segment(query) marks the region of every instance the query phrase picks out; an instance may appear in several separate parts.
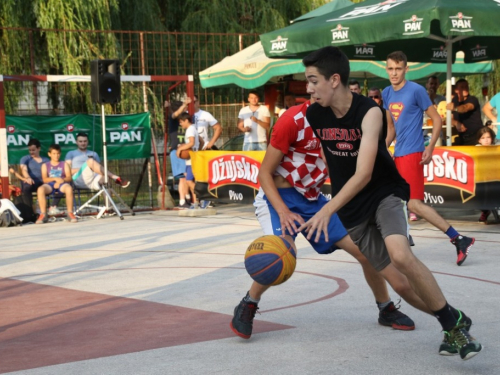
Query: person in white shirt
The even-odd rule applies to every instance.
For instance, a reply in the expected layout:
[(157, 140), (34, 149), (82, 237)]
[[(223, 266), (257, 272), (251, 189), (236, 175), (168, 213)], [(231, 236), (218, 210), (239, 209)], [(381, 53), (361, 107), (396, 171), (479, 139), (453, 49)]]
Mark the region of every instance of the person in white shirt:
[[(203, 150), (217, 149), (218, 148), (214, 145), (222, 133), (222, 127), (220, 123), (208, 112), (200, 109), (198, 97), (197, 95), (194, 95), (194, 107), (195, 111), (192, 122), (196, 128), (198, 132), (199, 136), (204, 142)], [(213, 131), (213, 135), (211, 139), (209, 139), (208, 128), (212, 127)]]
[(245, 133), (243, 147), (243, 151), (252, 151), (267, 150), (267, 133), (270, 127), (270, 113), (267, 107), (259, 104), (259, 96), (257, 92), (251, 91), (249, 94), (248, 99), (249, 105), (241, 109), (238, 116), (238, 129)]

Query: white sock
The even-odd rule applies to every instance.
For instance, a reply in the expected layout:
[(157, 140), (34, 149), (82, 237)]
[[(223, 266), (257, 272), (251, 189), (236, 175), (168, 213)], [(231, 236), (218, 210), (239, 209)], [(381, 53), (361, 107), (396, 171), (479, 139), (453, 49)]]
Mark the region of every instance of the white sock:
[(186, 201), (184, 200), (186, 199), (180, 199), (179, 201), (179, 205), (184, 205)]

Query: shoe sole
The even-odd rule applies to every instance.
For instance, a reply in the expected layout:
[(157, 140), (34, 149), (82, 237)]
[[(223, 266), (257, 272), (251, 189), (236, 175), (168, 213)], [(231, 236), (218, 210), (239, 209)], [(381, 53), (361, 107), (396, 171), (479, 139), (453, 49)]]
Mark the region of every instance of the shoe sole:
[(238, 331), (233, 327), (232, 323), (231, 321), (230, 326), (231, 330), (238, 336), (244, 339), (248, 339), (252, 336), (251, 335), (247, 335), (243, 334)]
[(481, 349), (479, 351), (475, 352), (471, 352), (467, 354), (464, 358), (461, 359), (464, 360), (468, 360), (472, 358), (481, 352), (484, 347), (484, 346), (481, 345)]
[(460, 266), (464, 263), (467, 258), (468, 255), (470, 250), (474, 244), (475, 242), (475, 238), (472, 238), (472, 242), (471, 243), (467, 248), (465, 252), (465, 257), (459, 262), (457, 262), (457, 265)]
[(446, 356), (454, 356), (459, 354), (457, 350), (457, 352), (450, 353), (452, 352), (445, 351), (441, 351), (440, 350), (439, 355)]
[(391, 327), (396, 330), (409, 331), (415, 330), (415, 326), (405, 326), (392, 323), (386, 323), (379, 321), (378, 323), (383, 326), (387, 327)]

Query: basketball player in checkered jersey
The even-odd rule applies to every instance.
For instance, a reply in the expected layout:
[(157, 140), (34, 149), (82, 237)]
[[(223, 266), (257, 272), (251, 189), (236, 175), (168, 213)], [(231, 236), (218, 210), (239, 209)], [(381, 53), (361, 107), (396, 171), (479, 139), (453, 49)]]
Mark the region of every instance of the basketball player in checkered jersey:
[[(260, 191), (255, 200), (256, 214), (265, 235), (275, 235), (283, 237), (296, 248), (294, 242), (298, 232), (298, 227), (306, 221), (328, 203), (327, 199), (320, 193), (320, 189), (328, 177), (327, 169), (321, 154), (321, 144), (306, 120), (306, 111), (311, 102), (307, 101), (301, 105), (291, 107), (279, 119), (274, 127), (270, 142), (259, 172)], [(415, 326), (413, 321), (396, 307), (390, 298), (384, 278), (389, 282), (394, 290), (411, 305), (426, 312), (430, 313), (423, 302), (412, 289), (406, 277), (393, 266), (389, 264), (379, 272), (372, 266), (351, 239), (337, 216), (333, 214), (328, 227), (328, 239), (322, 234), (319, 242), (309, 241), (314, 250), (320, 254), (329, 254), (338, 249), (343, 249), (356, 258), (361, 265), (367, 282), (373, 293), (379, 309), (379, 323), (400, 330), (413, 330)], [(254, 281), (247, 294), (235, 309), (234, 316), (230, 325), (235, 334), (247, 340), (251, 336), (254, 317), (262, 295), (269, 287)]]
[(351, 93), (347, 85), (350, 70), (348, 57), (337, 47), (324, 47), (306, 56), (302, 61), (306, 68), (307, 90), (316, 101), (307, 109), (307, 120), (321, 142), (325, 158), (332, 176), (331, 185), (332, 199), (316, 212), (314, 216), (298, 228), (307, 232), (307, 238), (320, 243), (324, 235), (328, 239), (332, 219), (338, 215), (352, 239), (375, 268), (383, 273), (388, 264), (392, 265), (407, 277), (416, 293), (425, 304), (421, 310), (436, 317), (444, 332), (444, 338), (439, 348), (439, 355), (458, 355), (465, 360), (472, 358), (482, 350), (482, 345), (469, 334), (472, 321), (462, 312), (449, 305), (432, 273), (411, 251), (408, 238), (406, 201), (410, 198), (410, 187), (400, 174), (385, 144), (388, 125), (384, 110), (370, 99)]

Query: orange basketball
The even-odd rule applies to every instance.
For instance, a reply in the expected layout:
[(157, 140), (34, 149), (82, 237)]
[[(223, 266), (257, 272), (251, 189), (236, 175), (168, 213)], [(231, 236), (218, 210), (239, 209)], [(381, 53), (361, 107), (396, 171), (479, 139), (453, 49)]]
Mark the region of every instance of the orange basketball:
[(282, 238), (275, 235), (267, 235), (258, 238), (249, 245), (245, 254), (245, 267), (250, 276), (257, 282), (262, 285), (278, 285), (289, 279), (295, 270), (296, 262), (296, 253), (292, 245)]
[(189, 150), (182, 150), (180, 153), (180, 158), (185, 159), (190, 159), (190, 157)]

